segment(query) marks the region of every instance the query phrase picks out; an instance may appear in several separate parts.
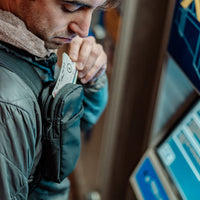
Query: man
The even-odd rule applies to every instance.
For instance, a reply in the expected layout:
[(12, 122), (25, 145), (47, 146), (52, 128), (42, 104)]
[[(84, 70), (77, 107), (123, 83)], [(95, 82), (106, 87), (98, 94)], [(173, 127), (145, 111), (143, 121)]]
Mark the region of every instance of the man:
[[(105, 107), (107, 100), (107, 80), (105, 74), (107, 57), (101, 45), (97, 44), (93, 37), (87, 37), (93, 11), (99, 7), (104, 7), (114, 4), (115, 0), (106, 1), (104, 0), (0, 0), (0, 49), (8, 53), (13, 54), (19, 58), (25, 60), (33, 65), (43, 81), (47, 82), (54, 79), (54, 67), (56, 59), (54, 54), (50, 54), (52, 50), (57, 49), (66, 44), (68, 45), (68, 55), (77, 63), (78, 77), (84, 88), (85, 100), (88, 107), (85, 111), (83, 127), (89, 128), (95, 123)], [(22, 200), (26, 199), (43, 200), (64, 200), (68, 198), (69, 187), (69, 183), (67, 179), (59, 184), (42, 179), (33, 192), (30, 192), (29, 186), (35, 179), (34, 175), (37, 167), (40, 162), (42, 148), (41, 143), (42, 127), (41, 112), (37, 101), (32, 91), (23, 81), (18, 75), (0, 66), (0, 200)], [(95, 113), (90, 109), (90, 105), (95, 107)]]

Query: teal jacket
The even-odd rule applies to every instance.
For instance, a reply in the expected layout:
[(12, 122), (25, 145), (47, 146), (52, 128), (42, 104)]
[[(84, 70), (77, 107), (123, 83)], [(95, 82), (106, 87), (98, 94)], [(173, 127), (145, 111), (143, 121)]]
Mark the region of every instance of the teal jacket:
[[(34, 176), (40, 161), (42, 150), (41, 140), (42, 132), (42, 127), (41, 112), (36, 98), (32, 91), (24, 82), (21, 78), (14, 73), (0, 66), (0, 108), (1, 112), (0, 119), (0, 187), (0, 199), (6, 200), (15, 199), (26, 200), (24, 199), (34, 200), (38, 199), (49, 200), (60, 200), (67, 199), (70, 184), (68, 180), (66, 179), (62, 182), (60, 184), (48, 181), (42, 178), (39, 184), (34, 191), (29, 194), (29, 185), (33, 182), (36, 177)], [(84, 90), (84, 114), (81, 123), (81, 128), (87, 131), (97, 122), (107, 103), (108, 97), (108, 84), (106, 75), (104, 74), (93, 86), (85, 85), (83, 86)], [(35, 66), (38, 73), (41, 77), (45, 77), (44, 81), (53, 80), (54, 67), (56, 59), (48, 57), (38, 59), (37, 57), (10, 45), (0, 42), (0, 48), (4, 51), (14, 54), (18, 57), (31, 63)]]

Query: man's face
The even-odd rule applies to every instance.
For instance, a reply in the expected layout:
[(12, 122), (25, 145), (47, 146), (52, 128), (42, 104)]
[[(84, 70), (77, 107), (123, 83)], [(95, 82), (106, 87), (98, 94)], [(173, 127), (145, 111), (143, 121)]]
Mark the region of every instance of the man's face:
[(68, 43), (77, 35), (81, 37), (86, 37), (88, 34), (89, 28), (91, 21), (92, 13), (94, 9), (102, 5), (106, 0), (20, 0), (19, 7), (17, 10), (17, 14), (25, 23), (28, 29), (36, 35), (45, 41), (46, 47), (52, 49), (56, 49), (62, 46), (63, 44)]

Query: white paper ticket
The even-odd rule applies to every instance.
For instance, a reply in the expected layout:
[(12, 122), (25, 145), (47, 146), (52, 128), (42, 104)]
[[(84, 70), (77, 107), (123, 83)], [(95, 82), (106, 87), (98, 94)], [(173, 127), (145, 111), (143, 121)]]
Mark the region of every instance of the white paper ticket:
[(57, 81), (52, 93), (53, 97), (55, 97), (58, 92), (64, 85), (68, 83), (72, 83), (74, 84), (76, 83), (78, 71), (76, 69), (76, 63), (72, 61), (66, 53), (63, 53), (62, 58), (62, 64), (59, 76), (58, 77)]

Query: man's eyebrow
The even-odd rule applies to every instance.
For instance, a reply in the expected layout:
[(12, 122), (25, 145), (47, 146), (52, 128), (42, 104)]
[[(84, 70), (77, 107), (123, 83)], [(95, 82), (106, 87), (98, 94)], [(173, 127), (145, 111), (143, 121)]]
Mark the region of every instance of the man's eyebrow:
[(80, 1), (73, 1), (63, 0), (63, 2), (75, 5), (83, 7), (92, 8), (94, 7), (90, 5), (85, 3), (86, 2)]

